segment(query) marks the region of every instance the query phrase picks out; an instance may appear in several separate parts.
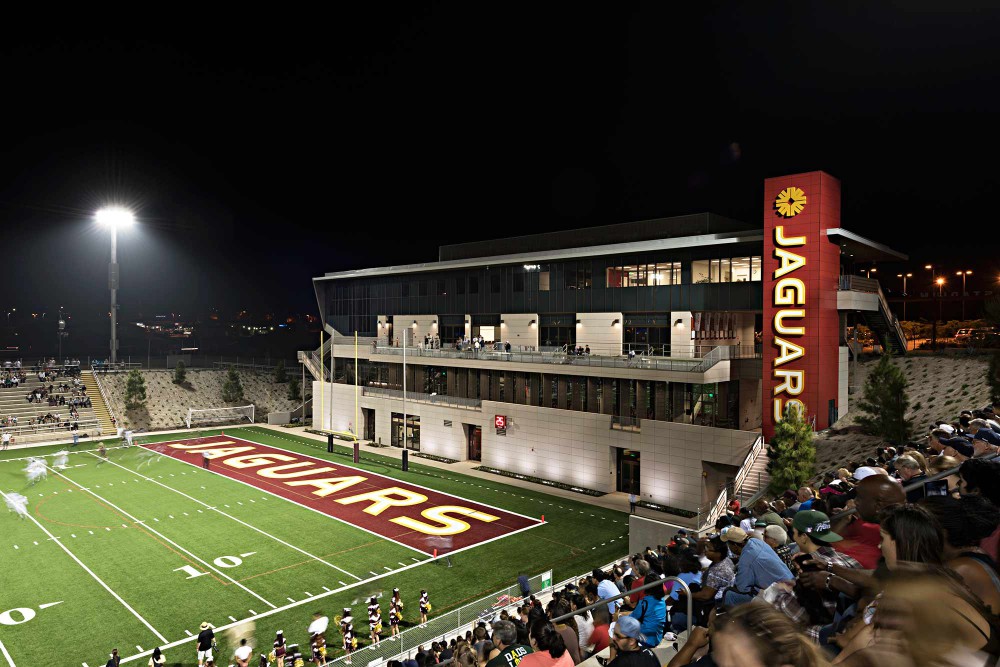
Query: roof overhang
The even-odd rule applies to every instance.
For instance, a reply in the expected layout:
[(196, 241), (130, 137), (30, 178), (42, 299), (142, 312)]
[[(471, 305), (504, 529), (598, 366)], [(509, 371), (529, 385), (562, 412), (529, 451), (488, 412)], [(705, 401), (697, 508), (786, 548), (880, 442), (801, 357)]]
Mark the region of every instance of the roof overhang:
[(541, 252), (512, 254), (394, 266), (326, 273), (323, 277), (316, 277), (313, 281), (371, 277), (403, 273), (414, 273), (509, 264), (531, 264), (606, 255), (655, 251), (708, 246), (720, 246), (759, 242), (763, 242), (763, 232), (710, 234), (667, 239), (562, 249)]
[(884, 245), (866, 238), (842, 228), (826, 229), (827, 236), (841, 247), (842, 254), (856, 262), (897, 261), (905, 261), (909, 259), (907, 255), (894, 250)]

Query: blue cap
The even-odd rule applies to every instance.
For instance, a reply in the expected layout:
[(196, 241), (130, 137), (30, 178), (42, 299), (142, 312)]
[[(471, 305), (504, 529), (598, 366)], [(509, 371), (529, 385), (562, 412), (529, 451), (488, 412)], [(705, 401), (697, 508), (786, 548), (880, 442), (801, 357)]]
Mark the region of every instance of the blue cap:
[(940, 441), (947, 447), (951, 447), (959, 454), (968, 458), (972, 458), (975, 453), (970, 441), (962, 437), (958, 437)]
[(1000, 435), (995, 432), (989, 427), (985, 427), (977, 430), (976, 434), (972, 437), (975, 439), (981, 440), (993, 445), (1000, 445)]
[(617, 624), (617, 631), (623, 636), (636, 639), (641, 643), (646, 643), (646, 638), (641, 632), (641, 623), (635, 618), (629, 615), (619, 617)]

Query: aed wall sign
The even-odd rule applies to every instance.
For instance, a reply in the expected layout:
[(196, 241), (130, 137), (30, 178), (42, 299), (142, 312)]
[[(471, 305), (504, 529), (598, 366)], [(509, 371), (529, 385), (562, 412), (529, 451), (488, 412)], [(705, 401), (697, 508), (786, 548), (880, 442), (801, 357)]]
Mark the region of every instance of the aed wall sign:
[(838, 371), (839, 321), (837, 298), (840, 268), (839, 246), (827, 239), (826, 230), (840, 227), (840, 182), (822, 171), (802, 174), (766, 179), (764, 195), (764, 371), (763, 430), (766, 439), (772, 437), (776, 423), (789, 405), (802, 410), (818, 431), (829, 426), (831, 407), (836, 411)]

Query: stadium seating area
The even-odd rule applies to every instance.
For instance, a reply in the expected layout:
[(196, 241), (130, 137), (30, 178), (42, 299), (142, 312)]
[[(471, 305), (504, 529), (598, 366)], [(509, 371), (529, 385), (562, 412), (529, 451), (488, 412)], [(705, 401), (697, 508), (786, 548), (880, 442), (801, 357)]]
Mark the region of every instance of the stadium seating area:
[[(124, 415), (129, 427), (136, 429), (171, 429), (184, 427), (188, 408), (202, 408), (227, 407), (222, 400), (222, 386), (226, 376), (226, 371), (188, 369), (185, 383), (181, 385), (173, 384), (173, 371), (141, 371), (146, 383), (147, 400), (145, 412), (126, 414), (124, 397), (127, 373), (100, 374), (99, 380), (106, 392), (113, 413), (118, 416)], [(266, 414), (272, 411), (288, 411), (298, 406), (300, 402), (287, 399), (287, 384), (274, 384), (272, 375), (243, 372), (239, 374), (244, 388), (245, 404), (255, 404), (255, 420), (266, 421)]]
[[(87, 404), (88, 394), (82, 386), (77, 386), (74, 380), (78, 373), (70, 373), (62, 369), (50, 369), (45, 382), (39, 379), (38, 372), (28, 368), (19, 370), (7, 368), (0, 370), (0, 430), (11, 434), (17, 444), (42, 440), (67, 439), (75, 423), (80, 435), (96, 436), (102, 432), (92, 405)], [(71, 403), (74, 398), (83, 405), (74, 406), (77, 416), (71, 416)], [(40, 396), (40, 400), (27, 400), (29, 395)], [(55, 399), (55, 404), (50, 404), (49, 398)], [(18, 380), (14, 384), (15, 374)]]
[[(500, 619), (512, 622), (516, 644), (549, 653), (539, 664), (607, 664), (618, 667), (751, 664), (769, 667), (875, 666), (993, 665), (1000, 654), (1000, 576), (996, 573), (1000, 527), (1000, 427), (991, 409), (964, 411), (954, 423), (936, 422), (924, 439), (899, 448), (879, 447), (863, 460), (845, 461), (842, 468), (824, 475), (819, 488), (790, 489), (780, 497), (744, 509), (734, 502), (712, 533), (696, 538), (681, 530), (670, 539), (605, 571), (598, 570), (544, 599), (533, 599)], [(497, 650), (497, 637), (506, 626), (493, 622), (389, 663), (389, 667), (428, 667), (451, 657), (463, 665), (488, 665), (491, 657), (506, 655), (510, 642)], [(644, 585), (653, 586), (610, 606), (619, 617), (608, 638), (609, 615), (602, 607), (581, 614), (578, 609)], [(688, 583), (693, 597), (693, 630), (688, 634), (684, 593), (657, 582), (672, 575)], [(551, 620), (573, 613), (572, 619), (553, 624)], [(934, 474), (955, 471), (935, 481)], [(535, 663), (522, 657), (521, 667)]]

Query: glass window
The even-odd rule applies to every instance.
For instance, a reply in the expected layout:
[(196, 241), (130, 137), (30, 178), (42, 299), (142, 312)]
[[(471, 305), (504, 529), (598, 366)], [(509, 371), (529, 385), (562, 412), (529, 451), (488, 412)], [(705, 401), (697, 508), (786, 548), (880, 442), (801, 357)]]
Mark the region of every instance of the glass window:
[(682, 284), (681, 263), (679, 262), (674, 262), (672, 270), (672, 277), (671, 284), (678, 285)]
[(623, 287), (623, 271), (622, 267), (608, 267), (606, 271), (606, 283), (608, 288), (618, 288)]
[(539, 272), (539, 291), (550, 291), (550, 274), (548, 270)]
[(756, 256), (751, 258), (752, 263), (751, 274), (751, 281), (761, 281), (762, 257)]
[(732, 282), (731, 262), (729, 258), (718, 260), (720, 265), (720, 278), (719, 282)]
[(732, 258), (732, 278), (733, 282), (750, 282), (751, 264), (751, 258), (749, 257)]
[(700, 260), (692, 262), (692, 282), (697, 284), (710, 282), (710, 264), (709, 260)]

